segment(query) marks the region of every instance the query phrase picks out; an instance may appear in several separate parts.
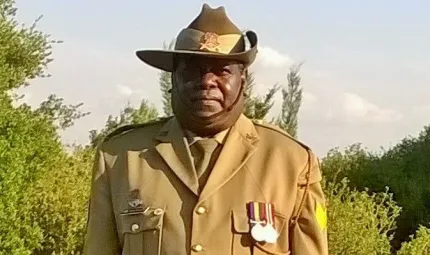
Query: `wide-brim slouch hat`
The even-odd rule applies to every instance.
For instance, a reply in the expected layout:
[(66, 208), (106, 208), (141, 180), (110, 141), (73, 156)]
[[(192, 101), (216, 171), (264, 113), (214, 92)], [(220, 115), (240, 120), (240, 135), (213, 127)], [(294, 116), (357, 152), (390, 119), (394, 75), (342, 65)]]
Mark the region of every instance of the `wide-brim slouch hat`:
[[(247, 67), (255, 61), (257, 50), (258, 39), (256, 33), (252, 31), (243, 32), (229, 19), (223, 6), (213, 9), (208, 4), (204, 4), (199, 15), (185, 28), (181, 30), (175, 39), (174, 50), (163, 50), (159, 49), (153, 50), (147, 49), (143, 50), (139, 50), (135, 53), (139, 59), (151, 66), (165, 71), (172, 72), (174, 68), (174, 60), (177, 55), (197, 55), (222, 59), (235, 60), (242, 63)], [(245, 46), (249, 43), (249, 48)]]

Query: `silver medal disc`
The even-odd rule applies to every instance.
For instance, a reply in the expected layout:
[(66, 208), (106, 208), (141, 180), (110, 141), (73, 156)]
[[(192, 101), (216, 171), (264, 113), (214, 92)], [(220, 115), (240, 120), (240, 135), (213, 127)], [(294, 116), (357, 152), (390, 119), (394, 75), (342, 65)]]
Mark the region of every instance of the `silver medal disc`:
[(255, 241), (260, 242), (264, 240), (265, 238), (265, 234), (264, 229), (261, 225), (261, 224), (258, 223), (254, 225), (251, 230), (251, 235)]
[(278, 233), (277, 232), (271, 224), (267, 224), (264, 228), (264, 240), (269, 243), (276, 243), (278, 237)]

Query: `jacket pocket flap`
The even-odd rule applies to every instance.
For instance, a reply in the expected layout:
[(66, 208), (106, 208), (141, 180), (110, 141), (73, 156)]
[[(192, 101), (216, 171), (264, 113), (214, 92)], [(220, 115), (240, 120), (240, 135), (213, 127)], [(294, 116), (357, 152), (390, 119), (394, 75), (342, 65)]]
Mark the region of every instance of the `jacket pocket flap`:
[(238, 211), (232, 211), (232, 213), (233, 231), (236, 233), (249, 233), (250, 231), (249, 219), (246, 212)]
[(124, 212), (119, 215), (119, 220), (122, 227), (122, 233), (130, 233), (135, 234), (144, 231), (161, 229), (162, 225), (164, 210), (159, 208), (153, 209), (155, 208), (148, 208), (144, 211), (132, 212)]

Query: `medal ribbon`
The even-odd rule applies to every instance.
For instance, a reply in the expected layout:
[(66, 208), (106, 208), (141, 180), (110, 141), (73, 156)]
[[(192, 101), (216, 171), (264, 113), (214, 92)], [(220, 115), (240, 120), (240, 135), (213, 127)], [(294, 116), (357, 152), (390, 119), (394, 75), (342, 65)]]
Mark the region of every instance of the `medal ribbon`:
[(274, 226), (274, 205), (270, 203), (251, 202), (247, 204), (248, 213), (248, 217), (249, 217), (251, 223), (262, 223), (269, 224), (273, 226)]
[(270, 225), (274, 226), (274, 212), (273, 214), (274, 209), (274, 205), (269, 203), (266, 203), (265, 206), (266, 214), (265, 212), (266, 216), (266, 223)]

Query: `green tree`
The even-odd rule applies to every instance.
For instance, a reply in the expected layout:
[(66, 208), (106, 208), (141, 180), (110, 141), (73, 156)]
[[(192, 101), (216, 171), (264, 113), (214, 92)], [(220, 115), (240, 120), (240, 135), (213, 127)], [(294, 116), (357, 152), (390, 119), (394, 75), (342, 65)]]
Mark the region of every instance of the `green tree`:
[(109, 115), (104, 127), (104, 128), (99, 131), (95, 130), (90, 130), (90, 145), (94, 148), (102, 141), (105, 136), (111, 132), (119, 127), (124, 125), (133, 124), (144, 123), (153, 119), (157, 118), (159, 114), (156, 108), (145, 99), (141, 101), (139, 108), (133, 108), (129, 103), (125, 108), (121, 110), (119, 116), (114, 117), (111, 115)]
[(299, 73), (300, 68), (302, 64), (295, 66), (291, 67), (287, 75), (288, 87), (282, 89), (282, 99), (283, 97), (281, 113), (277, 120), (277, 124), (288, 133), (293, 137), (297, 137), (298, 133), (298, 115), (299, 111), (302, 101), (302, 88), (300, 87), (300, 83), (301, 79)]
[(276, 93), (280, 88), (277, 83), (270, 89), (265, 96), (254, 95), (254, 90), (255, 84), (254, 77), (254, 73), (249, 72), (247, 78), (247, 86), (245, 90), (245, 94), (244, 107), (243, 114), (249, 118), (259, 120), (264, 120), (267, 116), (274, 104), (274, 97)]
[(39, 246), (40, 241), (43, 239), (41, 228), (37, 223), (33, 221), (31, 212), (35, 205), (32, 200), (32, 194), (28, 191), (32, 183), (43, 177), (45, 172), (51, 169), (55, 169), (55, 166), (62, 154), (62, 148), (57, 131), (53, 124), (46, 121), (45, 119), (31, 111), (30, 107), (23, 105), (17, 108), (13, 108), (3, 97), (0, 101), (0, 186), (1, 193), (0, 200), (0, 254), (30, 254), (33, 249)]
[[(173, 111), (171, 105), (171, 95), (170, 91), (172, 88), (171, 77), (171, 73), (169, 72), (164, 71), (160, 71), (159, 76), (159, 82), (161, 91), (163, 107), (164, 114), (165, 116), (169, 116), (173, 115)], [(172, 50), (174, 47), (175, 43), (175, 39), (172, 39), (168, 45), (165, 41), (163, 44), (163, 49), (168, 50)]]
[(31, 26), (20, 26), (15, 19), (16, 13), (15, 2), (10, 0), (0, 0), (0, 163), (0, 227), (0, 254), (31, 254), (33, 249), (40, 246), (40, 241), (44, 238), (40, 227), (32, 218), (31, 212), (34, 206), (32, 199), (32, 194), (28, 191), (32, 183), (42, 178), (45, 172), (56, 167), (54, 166), (63, 153), (56, 127), (53, 123), (27, 105), (14, 106), (13, 90), (29, 85), (29, 79), (45, 76), (44, 68), (50, 61), (51, 45), (60, 42), (49, 40), (49, 36), (35, 29), (37, 21)]
[(82, 112), (78, 109), (84, 104), (80, 103), (75, 105), (64, 105), (64, 99), (52, 94), (50, 94), (47, 100), (43, 101), (40, 105), (35, 111), (37, 113), (47, 118), (51, 121), (56, 124), (58, 128), (63, 130), (68, 128), (74, 125), (74, 121), (90, 114), (89, 112)]

